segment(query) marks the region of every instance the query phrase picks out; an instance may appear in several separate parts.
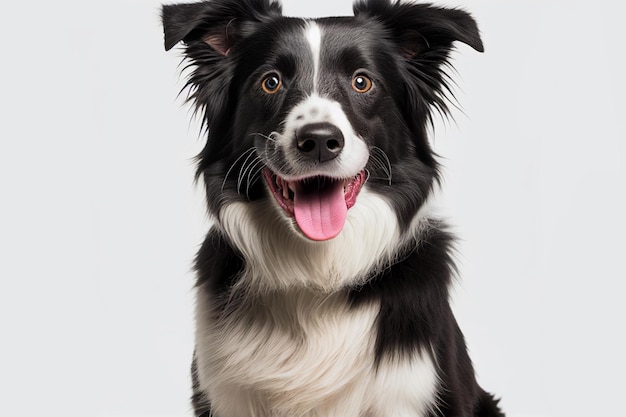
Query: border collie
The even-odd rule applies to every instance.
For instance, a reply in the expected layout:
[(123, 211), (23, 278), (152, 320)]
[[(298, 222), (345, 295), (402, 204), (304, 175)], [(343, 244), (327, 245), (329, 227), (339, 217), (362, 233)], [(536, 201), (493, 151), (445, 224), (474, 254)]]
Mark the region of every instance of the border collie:
[(451, 254), (453, 239), (445, 224), (430, 212), (428, 200), (439, 179), (438, 164), (426, 134), (434, 110), (445, 114), (449, 79), (444, 71), (455, 40), (482, 52), (483, 48), (476, 22), (464, 11), (421, 4), (373, 0), (358, 0), (354, 5), (354, 16), (313, 19), (282, 17), (280, 4), (271, 0), (215, 0), (163, 6), (162, 12), (166, 51), (182, 40), (190, 70), (186, 88), (207, 129), (207, 144), (198, 157), (198, 176), (203, 181), (213, 225), (197, 256), (196, 340), (192, 371), (195, 416), (234, 417), (350, 417), (503, 416), (495, 399), (478, 386), (464, 340), (449, 306), (449, 289), (455, 269)]

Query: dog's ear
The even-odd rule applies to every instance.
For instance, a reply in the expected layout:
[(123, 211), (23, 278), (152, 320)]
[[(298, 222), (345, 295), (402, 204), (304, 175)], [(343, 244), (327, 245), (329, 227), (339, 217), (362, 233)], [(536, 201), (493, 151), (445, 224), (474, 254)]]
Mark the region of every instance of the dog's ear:
[(398, 68), (403, 77), (402, 88), (395, 97), (403, 111), (405, 119), (412, 132), (418, 156), (429, 166), (436, 167), (437, 163), (434, 159), (427, 139), (425, 119), (433, 123), (433, 109), (445, 116), (449, 115), (448, 96), (455, 96), (449, 84), (450, 78), (445, 71), (454, 42), (462, 42), (482, 53), (484, 49), (476, 22), (468, 13), (461, 10), (437, 7), (429, 4), (420, 4), (395, 0), (357, 0), (354, 5), (354, 13), (357, 19), (382, 24), (387, 32), (385, 36), (396, 49), (392, 54), (399, 58)]
[(183, 41), (188, 44), (193, 41), (202, 40), (220, 54), (226, 56), (240, 35), (239, 27), (242, 23), (248, 21), (262, 21), (272, 16), (281, 16), (281, 6), (277, 1), (269, 0), (210, 0), (197, 3), (166, 5), (162, 7), (162, 18), (165, 40), (165, 49), (170, 51), (178, 42)]
[(484, 51), (483, 45), (476, 22), (466, 11), (437, 7), (428, 4), (402, 3), (398, 1), (391, 2), (387, 0), (358, 0), (353, 7), (355, 16), (371, 17), (382, 22), (393, 34), (405, 57), (409, 59), (430, 51), (439, 51), (446, 52), (450, 50), (454, 41), (459, 41), (468, 45), (480, 52)]

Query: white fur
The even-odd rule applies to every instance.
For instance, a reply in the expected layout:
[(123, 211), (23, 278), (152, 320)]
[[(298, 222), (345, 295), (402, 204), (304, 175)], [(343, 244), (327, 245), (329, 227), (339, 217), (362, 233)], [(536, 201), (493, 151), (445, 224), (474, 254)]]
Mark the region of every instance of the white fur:
[(357, 199), (357, 204), (349, 210), (344, 228), (335, 239), (320, 242), (312, 241), (301, 236), (292, 219), (287, 218), (274, 200), (230, 204), (223, 208), (220, 214), (220, 225), (233, 244), (243, 255), (246, 261), (246, 267), (238, 282), (239, 286), (255, 292), (282, 291), (295, 288), (311, 288), (327, 293), (361, 283), (374, 268), (384, 266), (393, 258), (398, 247), (402, 245), (400, 229), (396, 218), (388, 202), (382, 197), (368, 190), (366, 183)]
[(377, 397), (370, 410), (371, 416), (382, 417), (408, 417), (425, 416), (430, 411), (435, 411), (437, 407), (436, 400), (439, 380), (434, 362), (431, 355), (425, 350), (420, 353), (416, 352), (414, 357), (408, 360), (399, 361), (395, 360), (387, 360), (382, 363), (375, 378), (373, 391)]
[[(438, 379), (433, 359), (429, 352), (423, 351), (405, 359), (383, 360), (377, 368), (373, 357), (379, 304), (374, 302), (350, 309), (345, 291), (338, 290), (361, 282), (370, 269), (383, 267), (394, 258), (393, 248), (402, 247), (405, 237), (401, 236), (396, 218), (388, 202), (365, 187), (348, 216), (345, 228), (335, 239), (324, 242), (312, 242), (296, 234), (279, 209), (266, 202), (231, 203), (222, 210), (219, 225), (244, 256), (246, 267), (235, 289), (242, 289), (236, 309), (222, 318), (214, 313), (214, 296), (206, 286), (198, 289), (196, 351), (200, 389), (212, 399), (212, 410), (221, 417), (423, 417), (436, 406)], [(414, 229), (406, 236), (414, 236), (428, 223), (426, 206), (412, 221)]]
[(350, 311), (344, 295), (327, 296), (316, 292), (302, 290), (264, 295), (257, 298), (221, 322), (211, 320), (211, 300), (200, 290), (198, 301), (198, 340), (196, 350), (200, 388), (210, 396), (215, 414), (221, 417), (298, 417), (358, 417), (363, 406), (368, 384), (363, 382), (372, 379), (373, 335), (371, 328), (376, 316), (377, 306), (372, 304)]
[(313, 80), (313, 91), (316, 92), (317, 90), (317, 86), (320, 63), (321, 45), (321, 40), (322, 36), (320, 28), (315, 22), (309, 21), (305, 29), (305, 37), (310, 47), (314, 65)]
[(374, 302), (353, 310), (349, 308), (345, 293), (325, 295), (307, 290), (288, 291), (264, 295), (249, 301), (231, 315), (221, 320), (214, 319), (212, 299), (206, 288), (200, 288), (197, 304), (197, 342), (196, 351), (200, 389), (212, 399), (212, 411), (220, 417), (422, 417), (435, 406), (438, 380), (433, 360), (426, 351), (404, 360), (384, 360), (377, 368), (374, 362), (375, 322), (379, 306)]

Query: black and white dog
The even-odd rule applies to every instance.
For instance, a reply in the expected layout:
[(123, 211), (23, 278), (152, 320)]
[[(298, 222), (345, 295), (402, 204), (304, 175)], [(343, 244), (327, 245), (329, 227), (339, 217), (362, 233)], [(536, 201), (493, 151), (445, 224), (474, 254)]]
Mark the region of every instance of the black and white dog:
[(449, 305), (449, 287), (455, 270), (451, 254), (452, 239), (444, 224), (429, 211), (429, 197), (438, 179), (438, 165), (425, 133), (433, 111), (446, 112), (447, 76), (443, 70), (456, 40), (482, 52), (483, 47), (475, 21), (465, 11), (384, 0), (358, 0), (354, 6), (354, 17), (311, 19), (282, 17), (280, 4), (271, 0), (215, 0), (162, 7), (166, 50), (183, 40), (188, 63), (190, 96), (208, 129), (208, 140), (198, 159), (198, 175), (205, 184), (209, 211), (215, 222), (197, 256), (197, 330), (193, 370), (193, 405), (197, 416), (234, 417), (350, 417), (503, 416), (493, 398), (478, 386), (465, 344)]

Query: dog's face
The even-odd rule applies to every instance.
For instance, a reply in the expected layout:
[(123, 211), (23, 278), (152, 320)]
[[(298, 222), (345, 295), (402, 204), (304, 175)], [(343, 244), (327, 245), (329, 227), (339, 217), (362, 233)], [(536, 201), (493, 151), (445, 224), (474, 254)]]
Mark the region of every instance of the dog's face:
[(190, 77), (191, 97), (202, 112), (209, 131), (209, 140), (199, 159), (199, 173), (204, 177), (211, 212), (219, 219), (222, 208), (232, 202), (270, 200), (278, 213), (292, 225), (294, 232), (311, 240), (322, 241), (332, 239), (342, 232), (351, 208), (359, 203), (359, 197), (364, 188), (386, 199), (401, 225), (406, 227), (427, 197), (437, 174), (437, 167), (424, 132), (433, 107), (445, 111), (442, 91), (447, 88), (442, 68), (456, 39), (483, 50), (474, 21), (464, 12), (411, 4), (390, 4), (386, 1), (363, 1), (355, 5), (355, 17), (310, 20), (281, 17), (278, 4), (264, 0), (252, 1), (214, 0), (208, 2), (164, 7), (164, 17), (167, 49), (182, 39), (187, 43), (186, 54), (194, 69)]
[[(391, 168), (385, 150), (392, 152), (384, 142), (389, 133), (400, 136), (394, 116), (398, 111), (392, 99), (393, 89), (380, 68), (394, 57), (384, 51), (392, 46), (375, 40), (381, 36), (381, 27), (358, 28), (343, 20), (308, 22), (293, 20), (287, 25), (266, 28), (269, 33), (257, 35), (276, 41), (265, 44), (266, 51), (247, 57), (249, 70), (243, 77), (233, 125), (236, 137), (243, 138), (242, 149), (254, 149), (255, 158), (250, 158), (252, 174), (259, 170), (282, 214), (293, 221), (296, 230), (313, 240), (329, 240), (342, 231), (349, 209), (356, 204), (360, 190), (368, 178), (390, 181)], [(242, 42), (243, 51), (255, 49)]]

